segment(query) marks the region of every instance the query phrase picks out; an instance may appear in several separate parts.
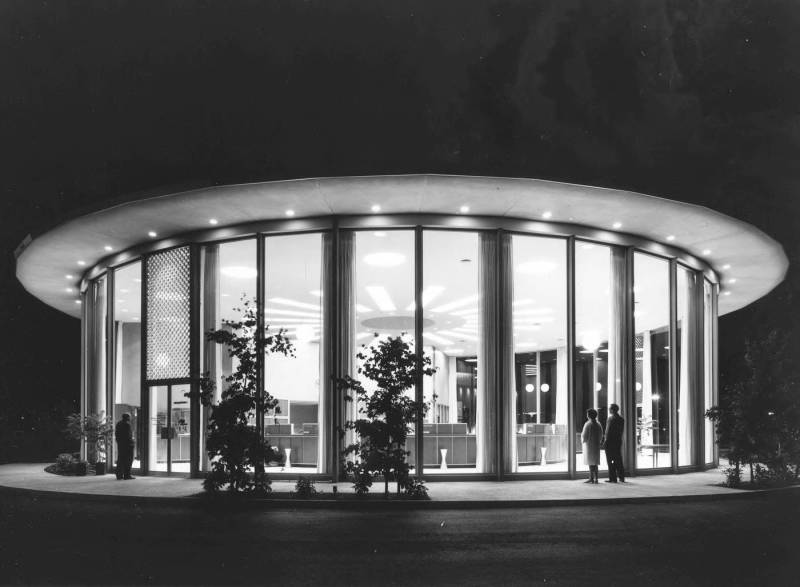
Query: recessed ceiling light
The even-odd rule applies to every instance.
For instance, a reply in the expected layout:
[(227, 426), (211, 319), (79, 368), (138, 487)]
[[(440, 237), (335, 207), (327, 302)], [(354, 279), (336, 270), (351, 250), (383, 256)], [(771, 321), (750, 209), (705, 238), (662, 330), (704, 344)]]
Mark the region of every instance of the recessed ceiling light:
[(550, 211), (545, 211), (542, 215), (543, 218), (546, 219), (550, 219), (552, 216), (552, 212)]
[(618, 229), (622, 227), (622, 223), (618, 221), (615, 221), (612, 226), (614, 229)]
[(86, 264), (86, 262), (82, 260), (78, 260), (77, 263), (80, 266), (85, 266)]
[(377, 204), (371, 206), (371, 211), (376, 213), (381, 211), (381, 206)]
[(363, 260), (367, 265), (386, 267), (392, 267), (400, 265), (404, 263), (406, 259), (405, 255), (394, 252), (379, 252), (366, 255)]
[(722, 266), (723, 271), (724, 270), (728, 270), (732, 267), (731, 266), (730, 264), (726, 264)]
[(732, 284), (735, 283), (736, 283), (737, 279), (735, 278), (730, 278), (729, 280), (728, 278), (728, 283)]
[(460, 210), (461, 213), (468, 213), (470, 210), (469, 206), (465, 205), (462, 205), (459, 210)]
[(216, 218), (212, 218), (208, 221), (210, 225), (216, 225), (218, 224), (218, 220)]
[(71, 293), (74, 291), (73, 288), (69, 288), (69, 287), (65, 289), (66, 292)]
[(666, 237), (667, 241), (671, 241), (670, 242), (675, 240), (675, 236), (673, 235), (669, 235)]
[(113, 250), (113, 247), (109, 245), (105, 245), (104, 248), (104, 250), (109, 252)]
[(731, 292), (730, 291), (729, 291), (722, 292), (724, 293), (722, 294), (727, 296), (731, 294)]
[(710, 255), (712, 251), (708, 249), (704, 249), (702, 252), (702, 255), (706, 256)]
[(75, 277), (71, 274), (68, 274), (64, 276), (66, 277), (64, 278), (68, 279), (72, 279)]
[(285, 211), (285, 215), (288, 217), (292, 217), (295, 215), (295, 211), (291, 209), (289, 209)]
[(149, 237), (153, 238), (157, 237), (157, 233), (154, 231), (149, 231), (148, 234)]
[(74, 303), (79, 304), (81, 304), (81, 300), (74, 300)]

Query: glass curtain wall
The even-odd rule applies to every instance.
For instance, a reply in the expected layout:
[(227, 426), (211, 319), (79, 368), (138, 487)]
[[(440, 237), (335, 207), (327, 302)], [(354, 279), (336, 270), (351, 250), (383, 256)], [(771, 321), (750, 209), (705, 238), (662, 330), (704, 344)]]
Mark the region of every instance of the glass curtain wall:
[(516, 437), (517, 471), (522, 472), (562, 472), (568, 470), (568, 423), (566, 283), (566, 239), (513, 235), (512, 240), (513, 261), (512, 268), (513, 293), (512, 312), (514, 356), (514, 387), (516, 394)]
[(670, 304), (669, 293), (669, 261), (638, 252), (634, 256), (634, 335), (636, 414), (637, 467), (642, 469), (671, 466), (670, 434), (669, 345)]
[[(714, 383), (714, 358), (714, 306), (713, 302), (714, 288), (710, 281), (704, 280), (703, 284), (704, 290), (703, 336), (704, 346), (703, 353), (704, 357), (703, 390), (703, 407), (704, 413), (714, 405), (714, 395), (713, 391)], [(714, 423), (704, 417), (704, 460), (706, 464), (714, 463), (715, 447)]]
[[(351, 307), (348, 315), (353, 317), (355, 337), (354, 355), (360, 353), (369, 354), (371, 348), (387, 338), (401, 336), (414, 348), (415, 306), (414, 278), (415, 240), (414, 231), (404, 230), (360, 231), (354, 233), (353, 265), (355, 272), (353, 292), (345, 302)], [(354, 356), (352, 376), (361, 381), (368, 393), (375, 390), (375, 384), (356, 372), (363, 361)], [(350, 406), (345, 406), (347, 420), (359, 419), (361, 406), (358, 402), (349, 402)], [(414, 433), (408, 437), (406, 449), (411, 452), (409, 463), (415, 463)], [(412, 399), (416, 391), (412, 388), (407, 393)]]
[(482, 439), (478, 433), (479, 398), (483, 392), (479, 387), (481, 320), (481, 304), (479, 268), (480, 262), (479, 237), (478, 233), (446, 231), (424, 231), (423, 236), (423, 288), (422, 293), (424, 354), (431, 358), (436, 373), (423, 379), (424, 399), (429, 407), (424, 424), (424, 464), (426, 473), (476, 472), (477, 445)]
[(133, 468), (139, 468), (141, 463), (140, 445), (139, 441), (141, 418), (141, 262), (135, 262), (115, 270), (114, 277), (114, 319), (115, 377), (113, 393), (113, 410), (114, 418), (117, 422), (125, 412), (130, 414), (135, 444)]
[[(598, 421), (605, 427), (610, 403), (622, 405), (620, 376), (617, 357), (620, 347), (615, 317), (619, 311), (621, 293), (615, 290), (612, 247), (577, 241), (575, 255), (575, 327), (576, 339), (574, 372), (575, 414), (574, 428), (576, 435), (576, 470), (586, 471), (590, 468), (583, 463), (582, 444), (577, 440), (585, 422), (587, 409), (593, 408), (598, 411)], [(607, 468), (605, 453), (601, 451), (600, 470)]]
[(699, 351), (696, 347), (695, 325), (696, 321), (695, 288), (695, 273), (679, 265), (677, 269), (677, 327), (676, 338), (678, 367), (677, 394), (678, 436), (678, 465), (683, 466), (695, 464), (694, 444), (696, 411), (694, 402), (696, 395), (696, 368)]
[[(229, 329), (228, 323), (242, 321), (244, 302), (248, 303), (254, 315), (256, 311), (257, 282), (256, 241), (252, 239), (203, 246), (201, 257), (201, 322), (202, 344), (201, 372), (207, 373), (214, 385), (214, 404), (218, 403), (227, 385), (225, 379), (238, 367), (238, 360), (228, 354), (227, 347), (207, 341), (204, 335), (211, 330)], [(205, 447), (209, 410), (203, 410), (201, 417), (202, 438), (200, 463), (202, 471), (208, 471), (209, 464)], [(255, 426), (255, 414), (251, 414), (251, 424)]]
[(294, 347), (294, 356), (267, 355), (264, 362), (266, 390), (279, 401), (277, 409), (265, 415), (264, 430), (271, 444), (277, 447), (284, 460), (275, 469), (294, 472), (315, 472), (319, 470), (322, 414), (320, 410), (322, 361), (321, 336), (323, 326), (321, 272), (322, 237), (319, 233), (269, 237), (265, 241), (265, 323), (268, 327), (267, 334), (283, 329)]

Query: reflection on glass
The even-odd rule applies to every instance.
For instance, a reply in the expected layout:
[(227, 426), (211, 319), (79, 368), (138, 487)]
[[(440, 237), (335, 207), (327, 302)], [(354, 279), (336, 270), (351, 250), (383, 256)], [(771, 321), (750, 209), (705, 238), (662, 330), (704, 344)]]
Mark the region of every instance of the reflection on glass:
[(151, 386), (149, 390), (150, 406), (150, 420), (149, 433), (150, 437), (149, 458), (149, 471), (168, 472), (168, 446), (170, 438), (168, 403), (168, 386)]
[(698, 355), (693, 336), (694, 330), (693, 325), (696, 310), (693, 303), (694, 297), (694, 274), (681, 266), (677, 267), (677, 330), (676, 335), (678, 370), (677, 410), (678, 420), (678, 466), (694, 464), (694, 426), (695, 410), (693, 405), (695, 394), (694, 384), (695, 376), (695, 360)]
[(641, 253), (635, 253), (634, 260), (635, 387), (637, 420), (637, 468), (667, 467), (671, 465), (670, 440), (669, 345), (669, 263), (665, 260)]
[(516, 402), (516, 448), (518, 472), (539, 472), (566, 471), (568, 467), (567, 443), (568, 423), (566, 321), (566, 241), (561, 239), (524, 236), (512, 236), (513, 262), (513, 328)]
[[(365, 351), (361, 345), (373, 345), (388, 337), (403, 336), (409, 344), (414, 345), (414, 231), (402, 230), (398, 231), (365, 231), (355, 233), (354, 253), (353, 262), (355, 269), (354, 298), (346, 301), (354, 315), (355, 337), (354, 354)], [(375, 383), (358, 374), (357, 370), (361, 362), (354, 356), (352, 376), (361, 381), (367, 391), (374, 391)], [(410, 451), (409, 463), (415, 463), (414, 447), (415, 437), (413, 431), (407, 440), (406, 450)], [(356, 402), (349, 402), (347, 420), (361, 417)], [(416, 391), (412, 388), (406, 392), (412, 399)]]
[[(612, 253), (610, 247), (578, 241), (575, 252), (575, 281), (576, 343), (574, 359), (575, 420), (573, 424), (576, 432), (582, 430), (588, 409), (593, 408), (598, 411), (598, 421), (605, 429), (609, 403), (620, 403), (620, 398), (615, 397), (616, 381), (613, 358), (618, 346), (611, 340), (614, 333), (612, 321), (614, 297), (612, 274)], [(589, 470), (581, 455), (582, 444), (576, 441), (576, 470)], [(607, 469), (605, 453), (601, 451), (599, 469)]]
[(478, 371), (481, 367), (478, 360), (481, 326), (479, 284), (479, 241), (477, 233), (440, 231), (424, 231), (423, 236), (423, 284), (422, 299), (424, 322), (423, 337), (425, 354), (432, 359), (432, 364), (437, 370), (433, 376), (424, 378), (424, 398), (429, 407), (424, 426), (424, 464), (426, 472), (439, 473), (475, 472), (477, 443), (482, 440), (477, 433)]
[(187, 384), (171, 385), (169, 391), (170, 395), (169, 400), (170, 409), (169, 416), (170, 472), (190, 473), (191, 424), (189, 398), (185, 395), (190, 392), (190, 386)]
[(285, 471), (316, 471), (318, 467), (321, 420), (319, 406), (320, 394), (322, 310), (321, 275), (321, 254), (322, 246), (320, 233), (270, 237), (265, 240), (265, 321), (268, 335), (283, 329), (294, 347), (294, 357), (271, 353), (265, 357), (265, 390), (279, 401), (277, 409), (265, 414), (264, 431), (271, 445), (277, 447), (285, 460), (281, 463), (275, 462), (273, 466)]
[[(714, 310), (713, 300), (714, 288), (708, 280), (704, 280), (704, 355), (704, 372), (703, 376), (704, 398), (704, 413), (714, 405), (713, 389), (714, 381), (713, 377), (714, 369), (714, 342), (713, 338)], [(714, 463), (715, 441), (714, 424), (708, 419), (704, 417), (704, 443), (705, 463)]]
[(107, 280), (105, 274), (93, 282), (89, 291), (91, 312), (90, 321), (91, 328), (90, 337), (92, 346), (90, 355), (89, 378), (90, 384), (88, 413), (100, 416), (107, 416), (106, 375), (106, 351), (107, 345), (106, 338), (107, 294)]
[(114, 333), (116, 364), (113, 397), (113, 418), (118, 422), (124, 413), (131, 414), (131, 423), (135, 444), (133, 468), (140, 468), (140, 459), (138, 438), (140, 421), (141, 395), (141, 262), (136, 262), (116, 270), (114, 278)]

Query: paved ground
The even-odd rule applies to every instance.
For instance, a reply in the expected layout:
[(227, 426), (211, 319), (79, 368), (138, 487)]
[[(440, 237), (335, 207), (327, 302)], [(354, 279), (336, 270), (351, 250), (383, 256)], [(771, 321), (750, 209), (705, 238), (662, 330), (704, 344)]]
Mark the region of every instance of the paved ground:
[(529, 585), (533, 584), (598, 585), (797, 585), (797, 546), (800, 542), (800, 492), (790, 490), (771, 493), (738, 495), (730, 499), (665, 503), (642, 502), (630, 504), (588, 503), (582, 506), (496, 509), (362, 511), (277, 508), (255, 509), (210, 509), (200, 500), (101, 499), (75, 494), (34, 494), (17, 491), (0, 491), (0, 584), (155, 585), (459, 585)]
[[(580, 480), (549, 480), (498, 482), (428, 482), (430, 499), (434, 502), (449, 505), (466, 502), (475, 505), (496, 505), (503, 502), (514, 502), (518, 505), (545, 505), (590, 500), (617, 500), (660, 499), (694, 497), (700, 499), (715, 496), (729, 496), (739, 491), (718, 486), (724, 477), (719, 469), (698, 473), (633, 477), (624, 484), (605, 484), (589, 485)], [(0, 487), (96, 495), (165, 498), (195, 498), (202, 490), (201, 481), (182, 478), (152, 477), (140, 477), (133, 481), (117, 481), (113, 475), (85, 477), (66, 477), (44, 473), (44, 464), (9, 464), (0, 466)], [(272, 488), (277, 492), (290, 492), (294, 487), (294, 482), (275, 481)], [(339, 484), (339, 492), (353, 492), (350, 484)], [(330, 484), (318, 483), (318, 489), (327, 493), (331, 492)], [(374, 491), (379, 493), (383, 488), (375, 486)]]

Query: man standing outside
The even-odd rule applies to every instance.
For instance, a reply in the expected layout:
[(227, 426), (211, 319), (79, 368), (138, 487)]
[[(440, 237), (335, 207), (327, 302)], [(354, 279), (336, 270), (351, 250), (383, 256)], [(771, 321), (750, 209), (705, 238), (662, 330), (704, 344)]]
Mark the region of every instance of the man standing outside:
[(116, 476), (118, 480), (125, 479), (125, 480), (134, 479), (131, 475), (131, 470), (135, 448), (131, 423), (130, 424), (131, 417), (129, 413), (124, 413), (115, 427), (115, 439), (117, 443), (117, 451), (118, 457), (117, 461)]
[(625, 475), (622, 457), (622, 441), (624, 433), (624, 420), (619, 414), (619, 405), (612, 403), (609, 407), (609, 416), (606, 423), (604, 446), (609, 473), (609, 479), (605, 481), (611, 483), (616, 483), (619, 478), (619, 482), (625, 482)]

